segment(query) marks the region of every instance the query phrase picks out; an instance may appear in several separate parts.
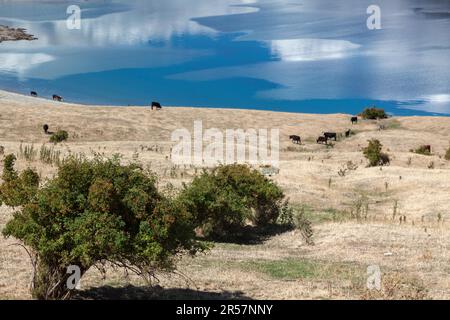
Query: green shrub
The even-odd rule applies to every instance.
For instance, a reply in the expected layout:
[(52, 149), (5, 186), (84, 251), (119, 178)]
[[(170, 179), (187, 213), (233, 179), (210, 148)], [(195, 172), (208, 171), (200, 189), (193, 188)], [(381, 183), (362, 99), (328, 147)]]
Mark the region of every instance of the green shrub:
[(382, 119), (386, 119), (389, 117), (388, 116), (384, 110), (385, 109), (375, 108), (377, 107), (372, 107), (370, 108), (366, 108), (360, 115), (363, 119), (372, 120)]
[(12, 207), (18, 207), (28, 202), (36, 194), (39, 184), (39, 175), (31, 169), (27, 169), (19, 175), (14, 169), (14, 165), (16, 158), (13, 154), (6, 156), (4, 160), (4, 168), (2, 176), (3, 183), (0, 187), (0, 202)]
[(446, 151), (445, 158), (446, 160), (450, 160), (450, 148)]
[[(20, 239), (30, 250), (36, 263), (32, 292), (33, 297), (39, 299), (58, 299), (69, 296), (71, 291), (65, 286), (68, 278), (67, 267), (75, 265), (79, 267), (82, 275), (91, 267), (99, 263), (110, 262), (117, 266), (124, 267), (150, 280), (158, 270), (171, 271), (174, 267), (175, 258), (185, 252), (192, 254), (207, 248), (196, 240), (191, 215), (177, 199), (163, 195), (156, 189), (156, 178), (146, 173), (137, 165), (121, 165), (118, 157), (104, 160), (98, 157), (92, 160), (69, 157), (60, 165), (57, 175), (26, 200), (21, 203), (22, 207), (7, 224), (3, 231), (4, 236)], [(1, 188), (13, 181), (21, 180), (24, 184), (35, 185), (35, 177), (29, 172), (18, 177), (13, 166), (15, 162), (8, 158), (3, 176), (7, 178)]]
[(373, 139), (368, 141), (370, 142), (369, 143), (368, 147), (364, 148), (363, 152), (365, 156), (369, 161), (369, 166), (380, 166), (387, 165), (390, 163), (390, 159), (388, 155), (384, 153), (382, 153), (382, 147), (383, 147), (379, 140)]
[(257, 171), (252, 169), (245, 165), (229, 165), (219, 167), (210, 172), (205, 171), (199, 176), (195, 178), (189, 186), (185, 186), (180, 196), (181, 201), (185, 204), (189, 211), (193, 213), (197, 225), (201, 226), (204, 235), (216, 237), (224, 237), (232, 235), (250, 222), (256, 226), (265, 226), (276, 222), (282, 210), (284, 195), (281, 189), (277, 185)]
[(50, 140), (51, 143), (55, 143), (56, 144), (61, 142), (66, 141), (68, 140), (69, 136), (68, 132), (63, 130), (58, 130), (57, 132), (51, 135)]

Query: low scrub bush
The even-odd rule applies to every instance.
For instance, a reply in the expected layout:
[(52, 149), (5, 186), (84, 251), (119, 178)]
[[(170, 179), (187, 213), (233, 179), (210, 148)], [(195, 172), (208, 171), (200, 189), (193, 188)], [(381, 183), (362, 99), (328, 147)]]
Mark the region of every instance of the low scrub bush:
[(369, 140), (369, 144), (368, 147), (364, 148), (363, 152), (365, 157), (369, 160), (369, 166), (373, 167), (374, 166), (382, 166), (387, 165), (390, 163), (390, 159), (388, 154), (382, 152), (382, 147), (383, 147), (379, 140), (375, 139), (371, 139), (373, 140)]
[(63, 130), (58, 130), (57, 132), (51, 135), (50, 140), (51, 143), (55, 143), (55, 144), (66, 141), (68, 140), (69, 136), (68, 132)]
[(416, 149), (417, 150), (413, 150), (411, 151), (417, 154), (429, 156), (431, 155), (431, 151), (429, 147), (427, 146), (422, 146)]
[(184, 186), (184, 190), (181, 192), (180, 199), (193, 214), (197, 225), (201, 226), (204, 236), (225, 237), (233, 234), (249, 223), (258, 226), (264, 226), (276, 223), (282, 211), (284, 195), (280, 187), (257, 171), (252, 169), (245, 165), (229, 165), (215, 168), (210, 172), (204, 171), (201, 175), (196, 177), (190, 185)]
[(445, 158), (445, 159), (450, 161), (450, 148), (446, 151)]
[(367, 108), (359, 115), (364, 119), (369, 120), (386, 119), (389, 117), (388, 116), (384, 110), (384, 109), (377, 108), (375, 107), (370, 107), (372, 108)]

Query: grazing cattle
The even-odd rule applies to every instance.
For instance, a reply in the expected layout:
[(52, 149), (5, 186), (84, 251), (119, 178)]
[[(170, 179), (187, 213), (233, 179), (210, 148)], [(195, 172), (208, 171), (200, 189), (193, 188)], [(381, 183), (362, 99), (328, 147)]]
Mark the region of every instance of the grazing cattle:
[(337, 141), (337, 133), (329, 132), (325, 132), (324, 135), (327, 139), (327, 140), (329, 139), (330, 140), (335, 139), (333, 140)]
[(30, 95), (33, 97), (37, 97), (38, 96), (37, 92), (33, 91), (31, 91)]
[(47, 134), (48, 134), (49, 127), (46, 123), (43, 127), (43, 129), (46, 135)]
[(62, 102), (63, 100), (63, 98), (61, 96), (57, 95), (53, 95), (53, 101), (55, 101)]
[(328, 144), (328, 138), (325, 136), (321, 136), (317, 139), (317, 143), (320, 144)]
[(296, 135), (292, 135), (291, 134), (290, 139), (293, 143), (300, 144), (301, 144), (301, 137)]
[(157, 110), (161, 110), (162, 108), (161, 104), (158, 102), (152, 102), (151, 109), (152, 110), (156, 109)]
[(351, 129), (350, 129), (346, 131), (345, 134), (346, 138), (349, 138), (350, 137), (352, 133)]
[(352, 117), (351, 120), (352, 124), (357, 124), (358, 122), (358, 117)]

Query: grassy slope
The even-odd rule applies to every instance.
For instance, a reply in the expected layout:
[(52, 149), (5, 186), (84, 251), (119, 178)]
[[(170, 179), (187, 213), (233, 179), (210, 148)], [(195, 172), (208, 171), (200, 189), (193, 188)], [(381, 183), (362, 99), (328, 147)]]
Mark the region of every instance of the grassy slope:
[[(177, 185), (183, 180), (187, 181), (196, 173), (194, 168), (174, 167), (168, 158), (171, 146), (170, 135), (173, 130), (184, 127), (192, 130), (194, 120), (203, 120), (204, 128), (277, 128), (281, 130), (281, 172), (274, 179), (283, 186), (292, 202), (299, 207), (303, 206), (316, 225), (315, 247), (305, 246), (296, 232), (283, 234), (257, 245), (220, 244), (208, 255), (181, 261), (180, 268), (195, 284), (181, 276), (162, 276), (160, 290), (123, 286), (128, 283), (138, 286), (143, 283), (132, 277), (128, 280), (120, 270), (109, 270), (105, 280), (93, 269), (84, 280), (83, 287), (101, 287), (86, 293), (86, 297), (148, 297), (154, 295), (191, 297), (307, 298), (359, 298), (363, 293), (367, 265), (380, 264), (388, 282), (405, 284), (399, 285), (395, 292), (416, 292), (422, 283), (429, 289), (429, 298), (450, 297), (448, 274), (449, 248), (450, 163), (442, 158), (450, 142), (450, 118), (407, 117), (387, 120), (387, 131), (378, 131), (379, 123), (368, 121), (351, 127), (348, 115), (312, 115), (262, 112), (258, 111), (181, 108), (167, 108), (160, 112), (137, 108), (85, 107), (20, 96), (0, 91), (0, 143), (7, 153), (13, 152), (20, 155), (20, 147), (31, 146), (37, 151), (33, 161), (19, 160), (19, 167), (33, 166), (44, 176), (52, 175), (56, 169), (39, 161), (39, 148), (49, 140), (41, 128), (46, 122), (53, 132), (59, 128), (69, 131), (71, 140), (55, 148), (63, 154), (100, 152), (107, 154), (122, 153), (125, 159), (138, 159), (160, 174), (163, 184), (169, 181)], [(0, 239), (0, 298), (28, 298), (27, 287), (30, 268), (26, 253), (19, 247), (10, 245), (16, 241)], [(366, 168), (361, 150), (370, 138), (380, 139), (393, 161), (388, 168)], [(343, 132), (352, 127), (357, 135), (339, 142), (331, 149), (314, 143), (315, 138), (324, 131)], [(433, 156), (422, 156), (408, 152), (423, 144), (433, 144)], [(287, 137), (292, 134), (300, 134), (306, 142), (303, 146), (293, 146)], [(342, 177), (337, 172), (350, 160), (358, 168)], [(11, 216), (11, 210), (3, 207), (0, 211), (0, 229)], [(398, 215), (407, 216), (407, 223), (399, 226)], [(365, 218), (358, 220), (352, 218), (358, 211)], [(433, 161), (435, 169), (428, 169)]]

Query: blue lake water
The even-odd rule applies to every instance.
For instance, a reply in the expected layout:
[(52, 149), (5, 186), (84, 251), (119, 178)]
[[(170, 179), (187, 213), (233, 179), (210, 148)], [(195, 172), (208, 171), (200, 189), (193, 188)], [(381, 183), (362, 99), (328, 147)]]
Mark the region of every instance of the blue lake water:
[[(450, 114), (450, 0), (376, 0), (381, 12), (382, 30), (369, 30), (365, 22), (369, 16), (366, 11), (373, 0), (131, 0), (51, 1), (36, 0), (22, 1), (0, 0), (0, 24), (26, 28), (40, 40), (29, 42), (5, 42), (0, 44), (0, 88), (25, 93), (33, 90), (46, 97), (56, 93), (73, 102), (120, 105), (147, 105), (152, 101), (160, 101), (163, 105), (244, 108), (281, 111), (327, 113), (356, 113), (366, 106), (377, 105), (396, 115)], [(67, 7), (74, 4), (82, 9), (81, 30), (69, 30), (66, 25)]]

